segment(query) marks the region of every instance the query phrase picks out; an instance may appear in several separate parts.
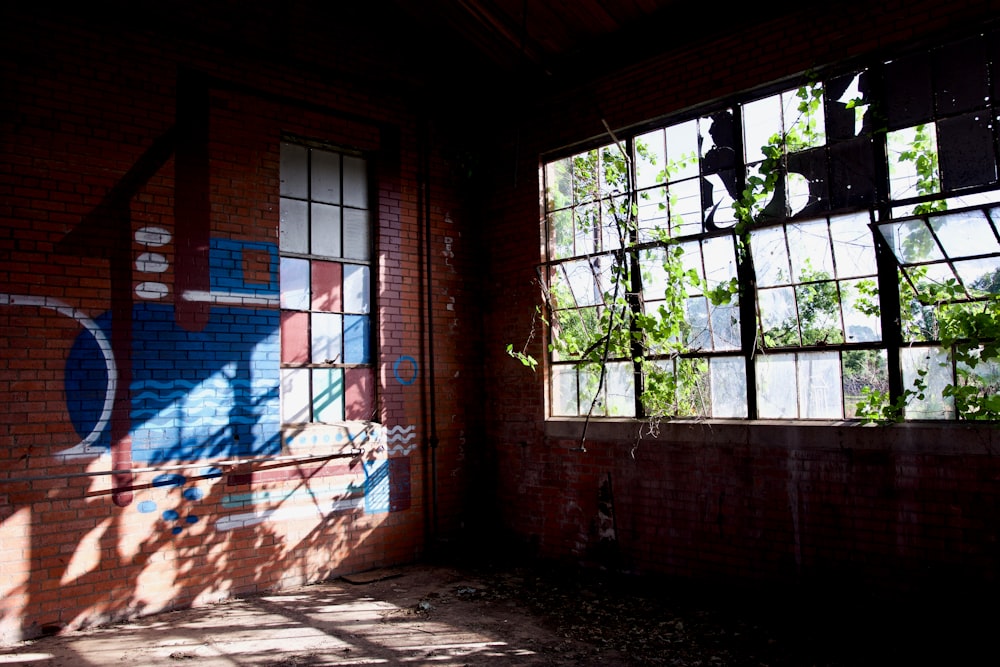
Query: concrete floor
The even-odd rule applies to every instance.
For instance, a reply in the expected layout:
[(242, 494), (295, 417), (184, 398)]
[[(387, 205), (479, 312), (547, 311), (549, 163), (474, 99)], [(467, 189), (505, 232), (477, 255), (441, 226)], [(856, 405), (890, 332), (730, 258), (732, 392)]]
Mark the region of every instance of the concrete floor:
[[(229, 667), (251, 665), (587, 665), (591, 651), (569, 639), (558, 637), (534, 623), (525, 622), (524, 611), (511, 603), (488, 604), (477, 594), (484, 584), (455, 569), (419, 565), (376, 572), (371, 576), (336, 580), (285, 592), (229, 601), (206, 608), (168, 612), (124, 624), (39, 639), (0, 649), (0, 666), (13, 665), (77, 667), (116, 665), (151, 666), (190, 664), (205, 667)], [(614, 664), (613, 655), (604, 658), (591, 664)]]

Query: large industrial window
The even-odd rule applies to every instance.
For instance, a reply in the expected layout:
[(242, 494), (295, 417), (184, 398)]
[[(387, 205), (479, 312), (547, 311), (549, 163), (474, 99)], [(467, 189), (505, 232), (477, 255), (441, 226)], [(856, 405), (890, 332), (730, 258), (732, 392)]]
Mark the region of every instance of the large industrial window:
[(364, 157), (306, 143), (287, 141), (281, 143), (280, 166), (281, 176), (280, 201), (281, 415), (283, 424), (333, 423), (373, 418), (374, 382), (371, 347), (371, 254), (367, 169)]
[(991, 360), (996, 347), (969, 350), (970, 320), (1000, 315), (1000, 193), (997, 189), (997, 62), (989, 57), (997, 35), (987, 34), (856, 70), (807, 79), (681, 118), (607, 136), (604, 143), (551, 156), (543, 164), (546, 305), (549, 310), (549, 413), (554, 416), (649, 416), (778, 419), (853, 419), (861, 406), (901, 404), (907, 419), (975, 417), (1000, 387), (1000, 368)]

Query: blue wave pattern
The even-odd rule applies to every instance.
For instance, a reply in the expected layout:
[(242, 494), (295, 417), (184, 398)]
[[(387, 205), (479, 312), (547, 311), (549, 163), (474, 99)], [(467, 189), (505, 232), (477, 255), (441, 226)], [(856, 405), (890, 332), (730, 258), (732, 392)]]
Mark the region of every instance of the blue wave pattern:
[(274, 454), (280, 451), (278, 311), (274, 309), (212, 307), (208, 324), (199, 332), (189, 332), (175, 325), (173, 306), (151, 303), (135, 305), (132, 363), (131, 408), (133, 460), (142, 462), (195, 461), (207, 458)]

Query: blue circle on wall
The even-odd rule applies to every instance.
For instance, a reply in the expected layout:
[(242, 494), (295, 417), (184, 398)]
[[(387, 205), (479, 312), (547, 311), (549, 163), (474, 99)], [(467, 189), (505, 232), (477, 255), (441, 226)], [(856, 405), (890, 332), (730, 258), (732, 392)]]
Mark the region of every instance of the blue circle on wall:
[[(416, 361), (412, 356), (405, 355), (398, 358), (394, 364), (393, 369), (394, 376), (399, 383), (403, 385), (412, 385), (416, 380), (418, 372), (418, 365)], [(410, 366), (410, 376), (407, 380), (400, 376), (400, 368), (405, 363)]]

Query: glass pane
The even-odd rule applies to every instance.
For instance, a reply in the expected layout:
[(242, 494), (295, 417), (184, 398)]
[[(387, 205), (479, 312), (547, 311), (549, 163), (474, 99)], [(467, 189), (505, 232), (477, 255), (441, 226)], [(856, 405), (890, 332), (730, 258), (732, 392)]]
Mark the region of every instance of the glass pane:
[(840, 375), (841, 366), (838, 352), (824, 352), (818, 353), (801, 354), (798, 358), (798, 377), (800, 418), (818, 418), (837, 419), (842, 418), (842, 383)]
[(282, 251), (304, 253), (308, 252), (308, 208), (306, 202), (297, 200), (282, 198), (280, 202), (279, 244)]
[(729, 236), (709, 238), (702, 242), (702, 248), (704, 263), (705, 278), (709, 289), (715, 288), (722, 284), (729, 283), (737, 277), (736, 258), (733, 238)]
[(795, 305), (795, 293), (793, 288), (789, 287), (758, 290), (758, 299), (761, 323), (765, 347), (783, 347), (800, 345), (797, 316)]
[(313, 418), (315, 422), (332, 423), (344, 420), (344, 386), (343, 369), (337, 368), (328, 368), (324, 369), (313, 369), (312, 405), (313, 409)]
[(795, 288), (796, 299), (803, 345), (833, 344), (843, 342), (840, 308), (840, 297), (836, 282), (825, 281), (800, 285)]
[(938, 159), (936, 127), (929, 123), (887, 133), (887, 153), (890, 183), (890, 196), (894, 199), (902, 199), (940, 192), (940, 176), (937, 169)]
[(282, 142), (280, 146), (280, 195), (305, 199), (308, 195), (307, 169), (308, 151), (304, 146)]
[(993, 134), (992, 121), (988, 113), (980, 112), (961, 117), (939, 120), (938, 128), (939, 155), (943, 190), (948, 191), (964, 188), (994, 184), (997, 179), (997, 165), (993, 145)]
[(619, 197), (610, 200), (606, 200), (601, 203), (602, 217), (602, 250), (607, 251), (621, 249), (625, 243), (629, 242), (634, 222), (631, 218), (631, 204), (627, 198)]
[(311, 205), (312, 214), (311, 231), (311, 244), (310, 253), (326, 257), (338, 257), (342, 256), (341, 239), (341, 207), (332, 205), (315, 203)]
[(745, 157), (748, 163), (756, 163), (767, 157), (761, 147), (771, 145), (773, 137), (781, 135), (783, 131), (782, 124), (782, 104), (780, 95), (775, 95), (745, 104), (742, 108)]
[(345, 155), (343, 159), (343, 205), (363, 209), (368, 208), (368, 203), (366, 163), (364, 159)]
[(759, 417), (763, 419), (784, 418), (794, 418), (798, 417), (797, 400), (797, 377), (794, 354), (781, 354), (777, 355), (759, 355), (755, 356), (756, 382)]
[(785, 236), (783, 226), (753, 230), (750, 243), (758, 287), (768, 287), (780, 285), (788, 285), (791, 281), (791, 274)]
[(872, 342), (881, 341), (881, 321), (879, 315), (879, 299), (876, 290), (876, 283), (872, 278), (859, 280), (846, 281), (841, 284), (841, 295), (843, 302), (843, 309), (844, 325), (846, 332), (846, 342), (851, 343)]
[(369, 268), (364, 265), (344, 265), (344, 311), (348, 313), (360, 313), (364, 314), (370, 312), (369, 285)]
[(579, 414), (583, 415), (590, 414), (601, 416), (606, 415), (606, 388), (600, 387), (601, 377), (599, 368), (591, 363), (585, 366), (578, 367), (579, 397)]
[(831, 219), (830, 227), (836, 264), (836, 276), (841, 277), (856, 277), (873, 275), (877, 272), (873, 238), (868, 222), (867, 213), (835, 217)]
[(575, 208), (573, 212), (575, 228), (575, 250), (574, 255), (581, 255), (592, 254), (597, 250), (598, 244), (597, 236), (600, 228), (599, 209), (597, 205), (591, 204)]
[(682, 123), (676, 124), (666, 128), (666, 147), (667, 151), (666, 178), (671, 182), (695, 177), (699, 174), (698, 155), (698, 124), (696, 120), (692, 120)]
[(969, 292), (971, 296), (983, 296), (987, 294), (1000, 294), (1000, 257), (991, 257), (975, 260), (968, 260), (955, 263), (955, 269), (959, 277)]
[(609, 363), (606, 368), (607, 402), (609, 415), (620, 417), (635, 417), (635, 396), (633, 367), (631, 363)]
[(355, 209), (344, 209), (343, 230), (344, 234), (343, 243), (343, 257), (351, 259), (367, 260), (370, 253), (368, 215), (367, 211)]
[(545, 168), (546, 188), (546, 206), (549, 211), (566, 207), (572, 204), (571, 175), (571, 161), (569, 157), (564, 159), (548, 163)]
[(572, 303), (563, 303), (559, 301), (561, 307), (568, 305), (589, 306), (603, 303), (603, 296), (592, 266), (590, 261), (586, 259), (564, 263), (561, 267), (573, 298)]
[(598, 325), (599, 313), (598, 308), (582, 308), (556, 311), (553, 315), (551, 334), (553, 348), (552, 355), (555, 360), (577, 358), (585, 351), (593, 347), (602, 334)]
[(552, 368), (552, 392), (553, 396), (551, 410), (554, 416), (578, 416), (577, 380), (575, 366), (557, 365)]
[(797, 151), (820, 146), (826, 143), (825, 124), (823, 113), (822, 88), (819, 84), (807, 84), (797, 89), (786, 91), (781, 94), (783, 107), (784, 128), (788, 150)]
[(549, 250), (552, 259), (560, 259), (573, 256), (574, 250), (573, 216), (571, 209), (563, 209), (556, 212), (549, 214), (548, 218), (550, 239), (549, 244)]
[(298, 310), (308, 310), (310, 302), (310, 295), (309, 288), (310, 266), (308, 260), (285, 257), (281, 257), (280, 262), (280, 305), (281, 309)]
[(311, 420), (310, 379), (310, 369), (281, 369), (281, 389), (280, 393), (281, 409), (281, 420), (285, 423), (306, 423)]
[(307, 363), (309, 359), (309, 314), (305, 312), (282, 312), (280, 322), (280, 337), (281, 363)]
[[(671, 236), (676, 237), (702, 233), (702, 205), (700, 180), (694, 179), (672, 183), (668, 188), (668, 201)], [(716, 209), (716, 219), (719, 224), (727, 225), (733, 219), (731, 207), (725, 210)]]
[(928, 220), (947, 256), (953, 259), (963, 257), (983, 255), (1000, 252), (1000, 245), (983, 210), (972, 211), (932, 216)]
[(709, 319), (708, 300), (703, 297), (693, 297), (687, 299), (685, 303), (687, 332), (685, 344), (692, 350), (712, 350), (712, 338), (709, 326)]
[(340, 155), (336, 153), (313, 149), (312, 153), (311, 174), (311, 200), (335, 204), (340, 204)]
[(370, 363), (369, 342), (369, 317), (360, 315), (344, 315), (344, 363), (351, 364), (365, 364)]
[(312, 313), (310, 334), (312, 362), (316, 364), (343, 363), (342, 315), (330, 313)]
[(375, 383), (375, 374), (372, 368), (345, 368), (344, 373), (345, 396), (344, 403), (344, 418), (350, 420), (374, 420), (377, 416), (374, 393)]
[(616, 143), (601, 148), (600, 153), (600, 182), (601, 196), (605, 197), (616, 194), (622, 194), (628, 192), (630, 187), (628, 164), (625, 156)]
[(336, 262), (330, 262), (314, 260), (311, 267), (311, 283), (312, 293), (311, 306), (314, 311), (342, 312), (343, 308), (342, 301), (342, 265)]
[(887, 370), (887, 356), (885, 350), (847, 350), (842, 353), (842, 364), (843, 388), (845, 419), (857, 418), (857, 405), (862, 399), (864, 388), (879, 392), (887, 397), (889, 389)]
[(746, 400), (747, 391), (745, 361), (742, 357), (717, 357), (710, 360), (712, 416), (718, 418), (744, 418), (748, 416)]
[(666, 187), (657, 187), (638, 192), (637, 214), (639, 235), (639, 242), (646, 242), (658, 238), (657, 230), (669, 231), (668, 213), (666, 201)]
[(667, 252), (661, 247), (647, 248), (640, 251), (640, 268), (643, 288), (642, 293), (646, 307), (645, 312), (649, 315), (657, 309), (658, 305), (649, 302), (663, 301), (665, 295), (666, 283), (666, 272), (663, 266)]
[(912, 220), (896, 223), (880, 225), (879, 229), (898, 261), (903, 264), (918, 263), (939, 260), (944, 258), (930, 231), (922, 220)]
[(740, 316), (738, 304), (734, 303), (733, 305), (723, 306), (714, 306), (710, 308), (711, 314), (712, 338), (713, 348), (718, 351), (740, 349), (741, 345)]
[(944, 388), (953, 381), (951, 365), (946, 352), (939, 348), (903, 348), (900, 353), (903, 375), (904, 389), (915, 390), (917, 394), (911, 397), (905, 408), (905, 419), (954, 419), (954, 404), (951, 398), (942, 395)]
[(597, 150), (593, 150), (573, 156), (572, 160), (573, 166), (572, 173), (573, 195), (573, 201), (578, 204), (592, 201), (598, 198), (598, 154)]
[(787, 229), (788, 247), (794, 249), (790, 256), (794, 281), (802, 282), (834, 278), (834, 266), (828, 227), (826, 220), (789, 225)]

